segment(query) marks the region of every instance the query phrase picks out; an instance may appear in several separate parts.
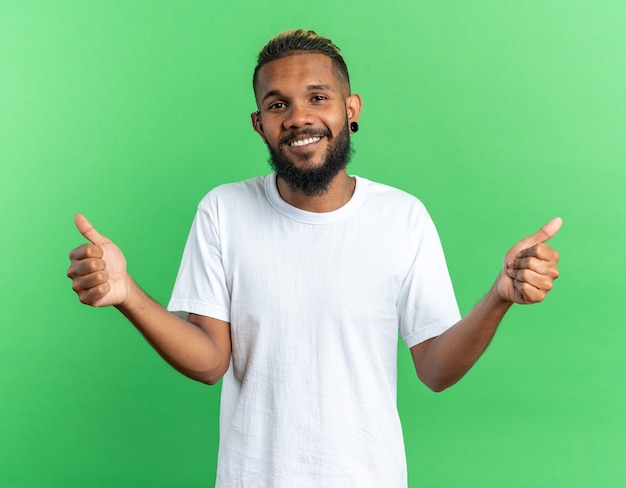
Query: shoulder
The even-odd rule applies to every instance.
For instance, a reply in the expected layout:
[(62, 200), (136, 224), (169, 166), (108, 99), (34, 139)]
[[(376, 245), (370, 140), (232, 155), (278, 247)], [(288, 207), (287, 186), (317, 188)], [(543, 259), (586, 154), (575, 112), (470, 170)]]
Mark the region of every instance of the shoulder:
[(209, 191), (199, 203), (199, 210), (207, 210), (222, 206), (234, 206), (258, 203), (259, 199), (265, 199), (265, 181), (268, 176), (260, 176), (243, 181), (223, 184), (216, 187)]
[(359, 183), (367, 187), (367, 198), (368, 206), (378, 209), (381, 211), (393, 212), (405, 214), (423, 215), (427, 216), (428, 214), (425, 206), (419, 198), (405, 191), (389, 185), (358, 177)]

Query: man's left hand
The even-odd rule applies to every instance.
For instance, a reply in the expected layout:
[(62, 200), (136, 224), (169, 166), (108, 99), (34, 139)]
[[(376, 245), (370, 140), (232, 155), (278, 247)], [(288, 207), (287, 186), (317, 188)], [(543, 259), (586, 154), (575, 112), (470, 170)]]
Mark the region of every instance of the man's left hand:
[(547, 293), (552, 289), (554, 280), (560, 275), (557, 266), (559, 259), (559, 253), (544, 242), (553, 237), (562, 225), (562, 220), (557, 217), (546, 224), (536, 233), (522, 240), (511, 248), (505, 256), (503, 269), (496, 288), (501, 298), (514, 303), (529, 304), (543, 301)]

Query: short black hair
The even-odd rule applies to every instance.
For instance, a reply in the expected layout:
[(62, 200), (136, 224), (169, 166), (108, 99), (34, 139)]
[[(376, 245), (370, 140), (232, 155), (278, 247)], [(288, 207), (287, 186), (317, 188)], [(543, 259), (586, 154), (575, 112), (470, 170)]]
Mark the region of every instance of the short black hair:
[(345, 81), (348, 87), (348, 92), (350, 92), (350, 83), (348, 69), (338, 47), (329, 39), (319, 35), (312, 30), (298, 29), (282, 32), (268, 42), (259, 53), (253, 77), (253, 88), (256, 94), (256, 86), (258, 77), (258, 73), (261, 67), (271, 61), (302, 52), (310, 52), (323, 54), (331, 58), (334, 65), (340, 78)]

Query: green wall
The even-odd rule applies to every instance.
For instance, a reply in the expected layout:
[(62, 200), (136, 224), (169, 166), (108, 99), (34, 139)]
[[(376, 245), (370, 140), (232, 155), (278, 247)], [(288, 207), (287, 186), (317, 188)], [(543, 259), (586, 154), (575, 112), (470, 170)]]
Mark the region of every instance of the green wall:
[(158, 301), (167, 302), (196, 203), (212, 186), (268, 172), (266, 149), (249, 125), (249, 113), (255, 109), (250, 80), (256, 53), (267, 39), (285, 28), (308, 27), (332, 38), (342, 48), (364, 105), (351, 172), (405, 189), (425, 201), (439, 228), (462, 311), (467, 312), (493, 282), (506, 248), (558, 214), (565, 222), (552, 244), (562, 253), (561, 276), (545, 304), (512, 309), (484, 357), (461, 383), (440, 395), (432, 394), (416, 380), (407, 351), (401, 353), (398, 401), (405, 430), (411, 487), (622, 487), (626, 476), (625, 316), (622, 305), (625, 288), (626, 72), (626, 5), (622, 0), (576, 1), (326, 1), (308, 2), (112, 1), (0, 1), (0, 207), (2, 214), (0, 365), (0, 487), (211, 487), (216, 463), (219, 390), (189, 381), (168, 368), (114, 309), (93, 310), (78, 303), (65, 276), (68, 251), (83, 241), (71, 221), (75, 212), (83, 212), (125, 251), (132, 274)]

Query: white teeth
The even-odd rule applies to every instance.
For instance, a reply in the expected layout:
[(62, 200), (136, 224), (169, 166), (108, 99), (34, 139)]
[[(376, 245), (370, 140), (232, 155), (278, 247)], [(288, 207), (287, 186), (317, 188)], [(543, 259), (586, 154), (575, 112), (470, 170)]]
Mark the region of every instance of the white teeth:
[(322, 138), (318, 137), (310, 137), (310, 138), (299, 140), (294, 141), (289, 144), (292, 147), (297, 147), (302, 146), (316, 142), (320, 140)]

